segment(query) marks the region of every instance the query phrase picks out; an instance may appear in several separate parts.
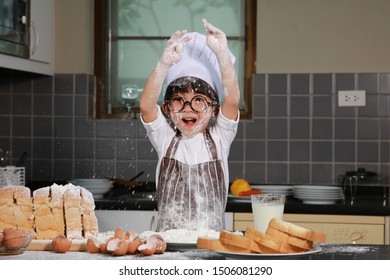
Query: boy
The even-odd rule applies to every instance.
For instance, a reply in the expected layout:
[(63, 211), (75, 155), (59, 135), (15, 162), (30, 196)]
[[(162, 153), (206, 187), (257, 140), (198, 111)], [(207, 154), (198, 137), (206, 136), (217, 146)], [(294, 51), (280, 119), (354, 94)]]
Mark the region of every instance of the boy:
[[(140, 99), (141, 118), (151, 142), (158, 154), (159, 159), (156, 172), (158, 207), (158, 217), (157, 230), (162, 231), (170, 229), (186, 229), (190, 230), (211, 229), (219, 231), (224, 228), (224, 216), (229, 185), (228, 156), (231, 144), (236, 134), (239, 120), (239, 101), (240, 95), (237, 78), (233, 64), (235, 58), (229, 51), (225, 34), (203, 19), (206, 36), (198, 33), (188, 33), (184, 31), (177, 31), (171, 36), (161, 57), (146, 83)], [(156, 104), (165, 79), (167, 86), (162, 109)], [(219, 101), (223, 101), (219, 109)]]

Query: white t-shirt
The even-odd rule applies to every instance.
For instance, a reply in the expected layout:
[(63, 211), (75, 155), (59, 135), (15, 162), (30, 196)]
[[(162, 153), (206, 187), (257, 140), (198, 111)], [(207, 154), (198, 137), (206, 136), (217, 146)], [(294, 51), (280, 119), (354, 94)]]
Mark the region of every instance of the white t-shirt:
[[(221, 161), (225, 179), (225, 184), (228, 191), (229, 185), (228, 158), (231, 144), (236, 136), (239, 120), (239, 115), (236, 121), (230, 120), (223, 116), (220, 110), (215, 124), (209, 129), (210, 134), (216, 145), (218, 157)], [(148, 137), (152, 144), (158, 155), (158, 162), (156, 170), (156, 183), (158, 185), (159, 171), (162, 158), (164, 157), (173, 137), (175, 136), (175, 132), (169, 124), (161, 111), (161, 109), (158, 105), (158, 115), (156, 120), (149, 123), (145, 123), (141, 115), (141, 120), (147, 132)], [(180, 141), (174, 158), (182, 163), (190, 165), (207, 162), (211, 160), (205, 141), (204, 137), (202, 133), (198, 133), (196, 136), (190, 137), (183, 135)]]

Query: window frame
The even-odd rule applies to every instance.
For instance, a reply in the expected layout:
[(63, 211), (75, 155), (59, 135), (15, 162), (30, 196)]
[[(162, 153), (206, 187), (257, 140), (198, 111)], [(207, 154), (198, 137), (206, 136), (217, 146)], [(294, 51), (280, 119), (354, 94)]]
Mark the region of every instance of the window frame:
[[(90, 108), (94, 108), (94, 112), (90, 111), (90, 115), (97, 119), (125, 119), (129, 117), (128, 108), (113, 108), (110, 114), (106, 107), (106, 82), (106, 78), (107, 60), (107, 45), (108, 31), (107, 17), (106, 13), (108, 0), (94, 0), (94, 73), (96, 81), (96, 87), (94, 104), (90, 104)], [(244, 95), (245, 108), (239, 110), (241, 119), (252, 119), (252, 99), (253, 91), (252, 78), (255, 73), (256, 51), (256, 28), (257, 0), (246, 0), (245, 19), (245, 60), (244, 83), (245, 89), (240, 92)], [(131, 108), (131, 116), (136, 119), (140, 108)]]

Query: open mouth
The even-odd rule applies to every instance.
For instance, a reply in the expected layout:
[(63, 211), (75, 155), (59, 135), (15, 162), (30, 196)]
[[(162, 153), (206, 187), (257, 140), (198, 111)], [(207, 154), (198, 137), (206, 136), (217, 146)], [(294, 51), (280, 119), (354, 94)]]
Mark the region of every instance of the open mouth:
[(182, 118), (182, 120), (186, 125), (190, 126), (196, 123), (197, 119), (196, 121), (196, 118), (188, 117), (184, 117), (186, 118)]

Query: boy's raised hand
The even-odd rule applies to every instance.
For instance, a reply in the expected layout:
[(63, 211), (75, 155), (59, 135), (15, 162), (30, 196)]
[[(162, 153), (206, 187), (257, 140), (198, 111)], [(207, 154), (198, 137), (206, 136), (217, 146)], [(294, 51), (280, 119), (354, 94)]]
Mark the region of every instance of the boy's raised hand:
[(227, 53), (228, 49), (227, 39), (225, 33), (221, 30), (214, 26), (205, 19), (202, 19), (205, 30), (207, 39), (207, 43), (209, 47), (216, 55), (220, 54)]
[(191, 36), (182, 37), (188, 32), (185, 30), (180, 30), (182, 31), (177, 31), (170, 37), (161, 57), (160, 58), (160, 62), (166, 65), (170, 66), (180, 61), (182, 57), (182, 53), (184, 45), (189, 41), (191, 40)]

